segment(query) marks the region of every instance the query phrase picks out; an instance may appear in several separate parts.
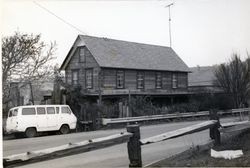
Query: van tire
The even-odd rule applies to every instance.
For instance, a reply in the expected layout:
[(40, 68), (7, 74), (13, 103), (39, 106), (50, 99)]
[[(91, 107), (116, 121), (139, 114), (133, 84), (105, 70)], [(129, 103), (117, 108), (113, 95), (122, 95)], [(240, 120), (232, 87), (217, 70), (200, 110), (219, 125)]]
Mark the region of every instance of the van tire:
[(61, 134), (68, 134), (70, 131), (69, 126), (65, 124), (61, 126), (60, 130), (59, 130)]
[(29, 138), (35, 137), (37, 133), (36, 128), (27, 128), (25, 132), (26, 137)]

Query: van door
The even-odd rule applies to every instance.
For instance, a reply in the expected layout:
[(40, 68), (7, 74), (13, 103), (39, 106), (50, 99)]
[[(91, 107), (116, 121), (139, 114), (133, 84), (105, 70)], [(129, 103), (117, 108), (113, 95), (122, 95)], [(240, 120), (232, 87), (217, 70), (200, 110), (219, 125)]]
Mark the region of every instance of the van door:
[(37, 131), (46, 131), (47, 129), (47, 119), (45, 107), (38, 107), (36, 108), (37, 112), (37, 117), (36, 115), (37, 119)]
[(47, 112), (47, 125), (49, 130), (57, 130), (58, 126), (58, 118), (56, 114), (55, 108), (53, 107), (48, 107), (46, 108)]
[(14, 131), (17, 126), (17, 119), (18, 109), (13, 109), (9, 111), (8, 117), (6, 123), (6, 131), (9, 132)]
[(34, 107), (23, 107), (22, 110), (20, 118), (19, 116), (20, 126), (20, 130), (21, 128), (24, 132), (27, 128), (31, 127), (35, 127), (35, 129), (37, 125), (36, 116), (36, 111)]

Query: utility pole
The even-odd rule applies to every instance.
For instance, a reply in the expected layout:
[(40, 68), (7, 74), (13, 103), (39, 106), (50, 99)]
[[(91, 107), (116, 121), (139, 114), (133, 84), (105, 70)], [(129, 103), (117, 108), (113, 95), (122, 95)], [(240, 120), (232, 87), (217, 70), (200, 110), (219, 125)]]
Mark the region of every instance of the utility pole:
[(171, 16), (170, 7), (174, 4), (172, 3), (166, 6), (167, 7), (169, 8), (169, 31), (170, 45), (170, 49), (172, 46), (171, 33)]

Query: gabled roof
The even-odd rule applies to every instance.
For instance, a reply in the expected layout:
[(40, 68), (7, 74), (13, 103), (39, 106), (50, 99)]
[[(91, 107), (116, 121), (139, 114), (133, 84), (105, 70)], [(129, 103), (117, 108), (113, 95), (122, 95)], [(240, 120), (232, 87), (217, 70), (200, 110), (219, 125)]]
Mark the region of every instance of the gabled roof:
[(188, 81), (189, 86), (212, 86), (214, 85), (213, 82), (215, 79), (214, 71), (216, 67), (214, 66), (203, 66), (199, 67), (193, 67), (189, 69), (193, 72), (189, 74)]
[[(100, 67), (102, 67), (133, 69), (153, 70), (174, 71), (188, 72), (190, 71), (188, 67), (172, 49), (173, 48), (154, 45), (144, 44), (111, 39), (83, 35), (79, 35), (76, 41), (78, 41), (78, 47), (80, 43), (86, 46), (92, 54)], [(70, 59), (69, 57), (73, 55), (69, 53), (63, 63), (61, 68), (63, 71), (66, 67)], [(74, 45), (77, 45), (75, 41)]]

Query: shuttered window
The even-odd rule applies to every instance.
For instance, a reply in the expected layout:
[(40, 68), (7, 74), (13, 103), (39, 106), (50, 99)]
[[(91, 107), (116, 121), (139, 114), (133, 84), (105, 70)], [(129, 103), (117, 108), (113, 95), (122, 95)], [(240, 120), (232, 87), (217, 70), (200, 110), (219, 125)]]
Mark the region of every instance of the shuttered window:
[(86, 80), (86, 88), (89, 89), (93, 88), (93, 69), (86, 69), (85, 82)]
[(138, 71), (137, 74), (137, 88), (139, 89), (143, 89), (144, 87), (144, 72)]
[(75, 85), (79, 84), (79, 70), (72, 70), (72, 84)]
[(177, 75), (178, 74), (174, 73), (172, 75), (172, 88), (177, 88), (178, 80), (177, 79)]
[(79, 50), (79, 62), (83, 63), (84, 61), (85, 63), (86, 57), (86, 51), (84, 47), (80, 47)]
[(124, 88), (124, 71), (122, 70), (117, 70), (116, 77), (116, 84), (117, 88), (121, 89)]
[(156, 81), (155, 85), (156, 83), (156, 88), (158, 89), (162, 88), (162, 73), (160, 72), (156, 72), (156, 76), (155, 81), (156, 79), (155, 83)]

